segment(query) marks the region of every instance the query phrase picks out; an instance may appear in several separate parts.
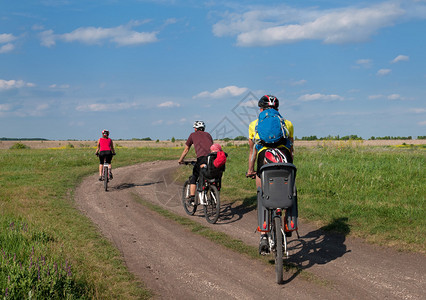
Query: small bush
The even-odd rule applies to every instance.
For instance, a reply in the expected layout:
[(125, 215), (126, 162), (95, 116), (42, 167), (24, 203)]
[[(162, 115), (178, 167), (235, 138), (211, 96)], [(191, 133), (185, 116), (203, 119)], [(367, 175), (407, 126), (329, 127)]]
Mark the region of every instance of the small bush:
[(30, 149), (30, 147), (22, 143), (18, 143), (20, 142), (16, 143), (9, 148), (11, 149)]

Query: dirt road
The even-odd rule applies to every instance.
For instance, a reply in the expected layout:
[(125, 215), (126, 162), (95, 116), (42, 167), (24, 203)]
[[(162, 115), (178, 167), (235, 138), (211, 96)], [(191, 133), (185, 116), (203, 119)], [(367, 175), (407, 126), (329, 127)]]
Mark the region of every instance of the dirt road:
[[(171, 180), (169, 175), (177, 166), (176, 162), (165, 161), (148, 163), (115, 169), (110, 191), (104, 193), (96, 175), (86, 178), (74, 194), (77, 207), (94, 222), (102, 233), (113, 242), (121, 252), (129, 269), (154, 292), (157, 299), (280, 299), (286, 297), (293, 299), (426, 299), (426, 257), (420, 254), (400, 253), (387, 248), (366, 244), (360, 240), (323, 232), (309, 224), (300, 223), (300, 239), (290, 238), (290, 261), (315, 276), (316, 280), (307, 280), (298, 273), (287, 274), (284, 285), (276, 285), (274, 267), (236, 253), (203, 238), (149, 210), (134, 200), (134, 194), (186, 217), (180, 202), (180, 186)], [(197, 212), (191, 219), (257, 247), (260, 236), (253, 231), (257, 227), (256, 212), (224, 204), (221, 217), (216, 225), (208, 225), (201, 212)]]

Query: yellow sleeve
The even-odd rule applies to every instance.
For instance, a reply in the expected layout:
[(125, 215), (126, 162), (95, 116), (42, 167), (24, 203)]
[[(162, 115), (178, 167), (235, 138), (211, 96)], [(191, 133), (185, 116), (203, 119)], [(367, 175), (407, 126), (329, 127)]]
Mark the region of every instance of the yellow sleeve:
[(253, 121), (252, 121), (249, 126), (249, 139), (252, 140), (255, 134), (255, 131), (258, 119), (257, 121), (257, 119)]
[(287, 128), (289, 132), (289, 138), (293, 138), (294, 136), (294, 129), (292, 124), (289, 120), (285, 119), (285, 123)]

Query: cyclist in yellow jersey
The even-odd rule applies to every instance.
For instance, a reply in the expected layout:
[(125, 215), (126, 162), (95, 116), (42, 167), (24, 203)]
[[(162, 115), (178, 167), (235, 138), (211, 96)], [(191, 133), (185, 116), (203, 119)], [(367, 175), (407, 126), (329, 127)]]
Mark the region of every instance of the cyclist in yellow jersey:
[[(293, 155), (294, 151), (293, 147), (294, 137), (294, 129), (292, 123), (288, 120), (285, 119), (285, 124), (288, 131), (288, 138), (284, 138), (272, 147), (263, 146), (259, 141), (259, 137), (256, 131), (256, 127), (258, 123), (258, 118), (250, 123), (249, 128), (249, 150), (250, 148), (247, 176), (251, 176), (256, 175), (256, 187), (261, 188), (260, 169), (268, 158), (265, 158), (265, 150), (269, 148), (275, 148), (280, 150), (281, 154), (285, 156), (285, 161), (289, 163), (293, 163)], [(275, 96), (269, 95), (265, 95), (259, 99), (258, 105), (261, 112), (267, 109), (274, 109), (278, 111), (279, 101)], [(259, 252), (262, 253), (268, 248), (268, 241), (267, 236), (264, 232), (261, 236), (259, 248)], [(258, 202), (258, 220), (259, 224), (263, 223), (260, 216), (262, 215), (263, 206)], [(255, 172), (255, 164), (258, 166)]]
[[(264, 150), (269, 148), (255, 142), (260, 139), (256, 131), (256, 127), (258, 122), (258, 118), (250, 123), (249, 128), (249, 146), (250, 150), (249, 159), (248, 170), (247, 175), (253, 175), (255, 174), (260, 175), (254, 170), (256, 159), (257, 157), (257, 171), (259, 171), (261, 166), (264, 164)], [(280, 144), (275, 147), (283, 151), (286, 157), (288, 162), (292, 163), (294, 150), (293, 146), (294, 140), (294, 129), (292, 124), (289, 120), (285, 119), (285, 123), (289, 134), (288, 139), (284, 139), (281, 144)], [(279, 100), (275, 97), (271, 95), (265, 95), (259, 100), (258, 105), (261, 112), (266, 109), (274, 109), (278, 110), (279, 104)], [(256, 175), (256, 186), (260, 188), (260, 177)]]

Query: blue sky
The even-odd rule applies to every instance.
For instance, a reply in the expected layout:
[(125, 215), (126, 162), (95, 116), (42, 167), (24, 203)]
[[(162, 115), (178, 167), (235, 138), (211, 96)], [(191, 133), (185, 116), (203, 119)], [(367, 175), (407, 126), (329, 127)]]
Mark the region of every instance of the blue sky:
[(112, 139), (150, 138), (155, 139), (186, 138), (192, 130), (192, 121), (204, 119), (214, 138), (247, 135), (248, 122), (257, 117), (256, 101), (264, 94), (274, 94), (280, 101), (280, 112), (294, 124), (296, 137), (355, 134), (367, 138), (374, 136), (426, 136), (426, 0), (382, 1), (313, 0), (309, 1), (257, 1), (101, 0), (54, 0), (24, 1), (0, 1), (0, 137), (38, 137), (50, 139), (98, 139), (103, 128), (110, 129)]

